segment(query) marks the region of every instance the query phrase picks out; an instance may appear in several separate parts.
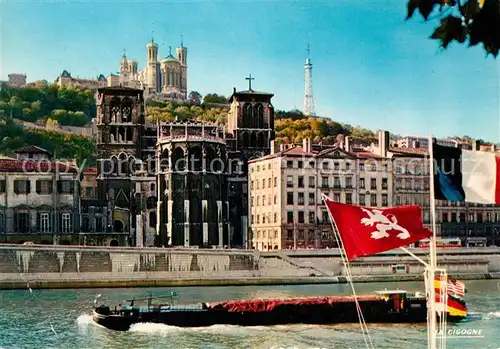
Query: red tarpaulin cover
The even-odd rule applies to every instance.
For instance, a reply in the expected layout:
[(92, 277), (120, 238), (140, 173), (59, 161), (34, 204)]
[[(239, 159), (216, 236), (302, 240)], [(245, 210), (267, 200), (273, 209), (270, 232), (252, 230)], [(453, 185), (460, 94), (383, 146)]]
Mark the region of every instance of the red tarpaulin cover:
[[(211, 309), (226, 310), (230, 312), (267, 312), (271, 311), (276, 307), (282, 305), (328, 305), (341, 302), (354, 302), (354, 297), (350, 296), (337, 296), (333, 297), (319, 297), (284, 299), (262, 299), (240, 300), (233, 300), (209, 304)], [(365, 301), (379, 301), (383, 299), (381, 296), (358, 296), (358, 301), (362, 302)]]

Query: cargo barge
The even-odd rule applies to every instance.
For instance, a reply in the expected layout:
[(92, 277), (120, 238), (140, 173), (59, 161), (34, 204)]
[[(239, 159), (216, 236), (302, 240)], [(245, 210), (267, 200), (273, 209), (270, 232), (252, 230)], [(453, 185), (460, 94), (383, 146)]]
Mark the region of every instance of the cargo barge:
[[(113, 310), (108, 306), (98, 304), (100, 296), (94, 302), (92, 319), (98, 324), (109, 329), (119, 331), (128, 331), (133, 324), (140, 323), (159, 323), (171, 326), (182, 327), (205, 327), (215, 325), (262, 326), (294, 324), (314, 324), (319, 325), (345, 323), (358, 323), (359, 321), (355, 298), (351, 296), (317, 297), (284, 299), (264, 299), (236, 300), (211, 303), (204, 303), (180, 305), (174, 304), (173, 298), (177, 295), (173, 292), (165, 296), (127, 300), (128, 304), (115, 306)], [(356, 297), (366, 323), (427, 323), (427, 304), (426, 297), (420, 293), (411, 293), (403, 290), (377, 291), (374, 295), (365, 295)], [(466, 305), (461, 301), (453, 304), (460, 310), (452, 309), (448, 306), (447, 321), (460, 321), (466, 318)], [(153, 300), (168, 299), (162, 303), (153, 304)], [(143, 301), (146, 305), (137, 305)]]

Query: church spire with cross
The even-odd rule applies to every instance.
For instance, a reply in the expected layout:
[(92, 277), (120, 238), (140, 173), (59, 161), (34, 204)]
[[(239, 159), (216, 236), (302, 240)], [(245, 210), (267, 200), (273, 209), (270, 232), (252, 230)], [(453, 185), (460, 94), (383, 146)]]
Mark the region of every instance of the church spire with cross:
[(249, 88), (248, 86), (248, 91), (253, 91), (252, 88), (252, 80), (256, 80), (255, 79), (254, 77), (253, 79), (250, 73), (249, 76), (244, 79), (248, 80)]

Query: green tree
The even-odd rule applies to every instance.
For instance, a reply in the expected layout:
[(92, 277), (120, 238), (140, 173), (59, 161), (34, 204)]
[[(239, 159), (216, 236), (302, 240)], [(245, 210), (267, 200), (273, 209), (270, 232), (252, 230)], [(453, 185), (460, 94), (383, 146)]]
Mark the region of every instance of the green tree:
[(433, 11), (439, 16), (440, 24), (435, 29), (430, 38), (439, 40), (442, 47), (446, 49), (453, 40), (463, 44), (468, 41), (469, 47), (482, 43), (487, 54), (491, 54), (495, 57), (497, 56), (500, 48), (500, 0), (408, 0), (408, 6), (407, 19), (411, 18), (417, 9), (425, 20), (429, 20)]

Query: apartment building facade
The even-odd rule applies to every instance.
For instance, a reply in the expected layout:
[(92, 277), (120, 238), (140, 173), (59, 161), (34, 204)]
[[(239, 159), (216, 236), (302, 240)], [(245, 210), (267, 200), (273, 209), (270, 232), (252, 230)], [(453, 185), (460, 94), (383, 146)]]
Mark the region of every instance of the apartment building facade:
[(385, 158), (371, 152), (353, 152), (346, 145), (313, 152), (310, 139), (305, 139), (302, 146), (295, 146), (272, 153), (267, 156), (249, 161), (249, 200), (250, 222), (249, 247), (261, 250), (294, 249), (299, 248), (333, 248), (338, 246), (322, 196), (324, 195), (337, 202), (377, 207), (392, 206), (392, 177), (390, 171), (390, 162)]
[[(500, 246), (500, 206), (436, 200), (436, 235), (445, 238), (460, 238), (463, 246), (491, 245)], [(394, 178), (394, 206), (414, 204), (421, 205), (423, 210), (423, 222), (431, 229), (431, 214), (430, 180), (429, 173), (430, 166), (427, 149), (418, 148), (398, 148), (389, 149), (388, 156), (392, 159)], [(493, 147), (483, 148), (482, 151), (494, 151)]]
[(50, 152), (37, 147), (32, 146), (16, 150), (17, 158), (0, 157), (0, 241), (8, 243), (19, 243), (30, 241), (35, 243), (54, 244), (70, 244), (79, 228), (79, 218), (78, 171), (74, 164), (63, 163), (52, 161)]

